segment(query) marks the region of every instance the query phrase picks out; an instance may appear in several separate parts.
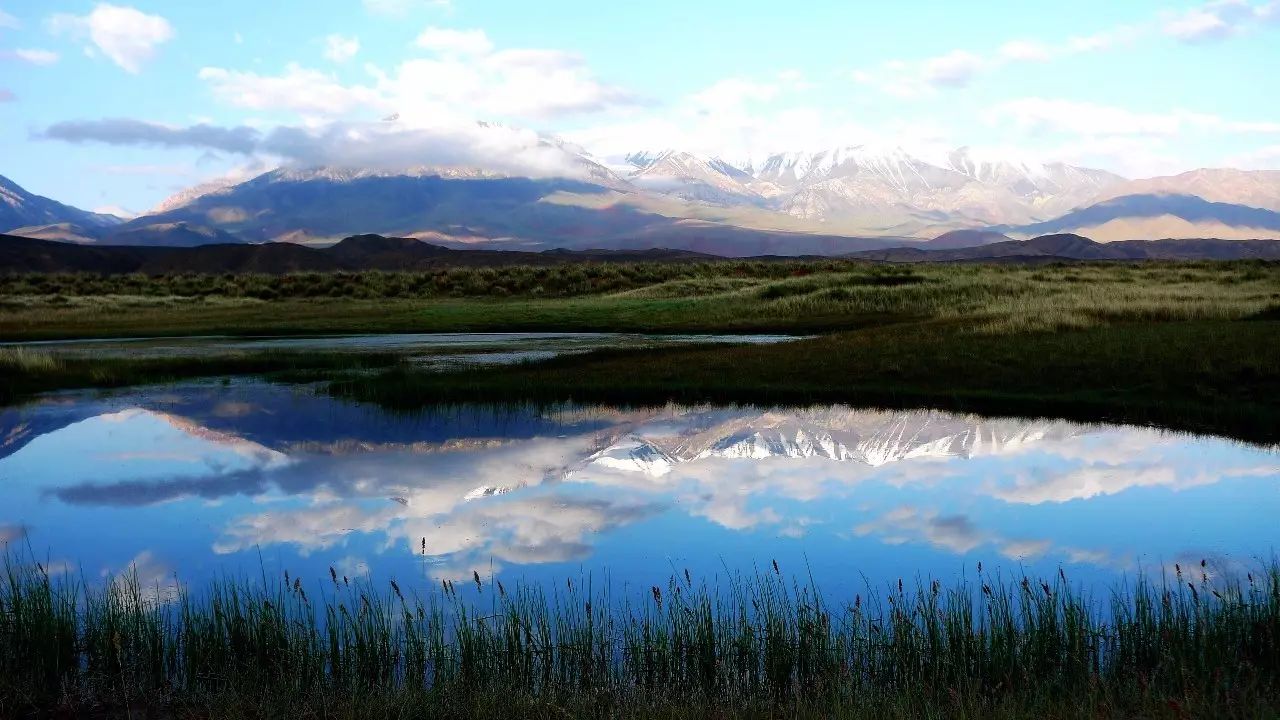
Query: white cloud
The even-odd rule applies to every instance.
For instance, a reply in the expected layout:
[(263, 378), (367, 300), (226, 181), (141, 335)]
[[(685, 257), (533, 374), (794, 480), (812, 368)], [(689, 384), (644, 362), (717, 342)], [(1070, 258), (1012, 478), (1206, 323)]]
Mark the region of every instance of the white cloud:
[(121, 218), (130, 219), (137, 216), (139, 214), (117, 205), (96, 206), (93, 210), (94, 213), (114, 215)]
[(717, 82), (650, 113), (634, 113), (622, 119), (582, 127), (562, 134), (566, 138), (586, 148), (609, 163), (622, 167), (624, 155), (635, 151), (673, 148), (708, 156), (717, 156), (739, 167), (760, 162), (778, 152), (815, 152), (848, 145), (872, 145), (890, 149), (902, 146), (923, 157), (943, 156), (956, 146), (940, 124), (885, 117), (880, 127), (867, 126), (840, 111), (818, 105), (792, 105), (779, 102), (789, 88), (777, 83), (730, 79)]
[(1042, 62), (1050, 59), (1055, 55), (1055, 50), (1044, 43), (1025, 40), (1014, 40), (1005, 43), (999, 49), (998, 54), (1001, 58), (1013, 61)]
[(0, 58), (13, 58), (30, 64), (39, 65), (50, 65), (55, 63), (59, 60), (59, 56), (56, 52), (40, 49), (17, 49), (13, 50), (0, 51)]
[(1236, 134), (1257, 133), (1280, 133), (1280, 122), (1266, 121), (1238, 121), (1211, 114), (1177, 110), (1162, 112), (1138, 112), (1118, 107), (1072, 100), (1031, 97), (1009, 101), (999, 105), (988, 115), (988, 121), (994, 124), (1009, 122), (1019, 129), (1031, 133), (1056, 132), (1098, 137), (1132, 136), (1155, 136), (1172, 137), (1189, 130), (1216, 131)]
[(1252, 151), (1235, 155), (1227, 159), (1225, 164), (1230, 167), (1237, 167), (1245, 169), (1272, 170), (1280, 170), (1280, 144), (1275, 144), (1262, 147)]
[(95, 48), (128, 73), (138, 73), (144, 64), (155, 56), (157, 47), (175, 37), (173, 29), (166, 19), (158, 15), (149, 15), (134, 8), (99, 2), (88, 15), (82, 16), (60, 13), (53, 15), (48, 22), (54, 33), (65, 33), (77, 38), (87, 38)]
[(394, 17), (402, 17), (417, 9), (449, 9), (452, 5), (451, 0), (363, 0), (363, 5), (367, 11), (375, 14)]
[(325, 38), (325, 57), (335, 62), (342, 63), (347, 61), (354, 57), (360, 50), (360, 43), (357, 37), (348, 37), (338, 34), (331, 34)]
[(1177, 13), (1166, 14), (1161, 28), (1165, 34), (1185, 42), (1206, 42), (1224, 39), (1242, 33), (1259, 23), (1269, 22), (1280, 16), (1280, 3), (1274, 2), (1255, 4), (1249, 0), (1214, 0), (1201, 6)]
[(402, 121), (420, 126), (473, 122), (477, 118), (500, 121), (513, 119), (523, 123), (567, 115), (593, 113), (635, 104), (636, 100), (629, 93), (599, 81), (578, 55), (554, 50), (516, 48), (495, 51), (482, 32), (429, 30), (419, 37), (419, 44), (432, 50), (431, 56), (407, 60), (389, 71), (369, 63), (364, 66), (372, 81), (367, 84), (344, 84), (331, 74), (290, 63), (282, 74), (272, 75), (214, 67), (203, 68), (199, 73), (220, 100), (237, 106), (261, 110), (276, 109), (333, 119), (364, 111), (397, 115)]
[(433, 27), (428, 27), (417, 36), (415, 43), (417, 47), (441, 54), (458, 55), (485, 55), (492, 51), (493, 44), (484, 31), (479, 29), (461, 30)]
[(982, 74), (992, 72), (1011, 64), (1041, 63), (1111, 48), (1124, 42), (1131, 42), (1148, 32), (1145, 25), (1123, 25), (1089, 35), (1072, 37), (1056, 42), (1022, 38), (1007, 41), (991, 52), (983, 53), (960, 49), (922, 60), (888, 60), (874, 69), (855, 70), (850, 77), (856, 82), (876, 89), (891, 96), (908, 99), (930, 96), (939, 88), (966, 86)]
[(694, 104), (711, 111), (730, 109), (737, 109), (749, 102), (763, 102), (771, 100), (778, 94), (779, 88), (776, 84), (755, 81), (739, 78), (726, 78), (692, 95), (690, 99)]
[(1107, 49), (1113, 46), (1115, 42), (1115, 36), (1110, 32), (1102, 32), (1084, 36), (1075, 36), (1068, 39), (1066, 46), (1071, 52), (1084, 53)]
[(345, 86), (330, 74), (289, 64), (282, 75), (271, 76), (212, 67), (200, 69), (198, 77), (207, 82), (218, 99), (236, 106), (258, 110), (275, 109), (287, 109), (302, 113), (315, 113), (325, 115), (339, 115), (361, 107), (386, 108), (385, 99), (373, 88), (359, 85)]
[(330, 166), (367, 169), (396, 169), (420, 166), (473, 167), (531, 177), (579, 177), (587, 171), (573, 156), (552, 143), (544, 142), (537, 133), (500, 126), (471, 123), (430, 127), (416, 127), (397, 122), (360, 123), (338, 122), (318, 128), (282, 127), (266, 134), (257, 150), (302, 166)]
[[(48, 126), (38, 137), (72, 143), (93, 142), (125, 147), (193, 148), (263, 160), (271, 158), (271, 164), (286, 163), (305, 167), (326, 166), (372, 171), (426, 167), (482, 168), (491, 172), (530, 177), (586, 177), (595, 167), (532, 131), (471, 122), (424, 127), (398, 122), (328, 122), (313, 126), (280, 126), (264, 131), (244, 125), (226, 128), (201, 124), (177, 127), (129, 119), (107, 119), (92, 121), (65, 121)], [(99, 170), (116, 174), (162, 174), (168, 168), (152, 166), (109, 166)]]
[(392, 73), (375, 72), (379, 93), (404, 119), (435, 124), (443, 119), (510, 118), (541, 120), (558, 116), (595, 113), (634, 104), (635, 100), (629, 93), (598, 81), (579, 56), (554, 50), (532, 49), (508, 49), (485, 54), (462, 57), (443, 53), (436, 57), (410, 60), (403, 63)]
[(1223, 38), (1232, 33), (1232, 26), (1216, 14), (1202, 9), (1193, 9), (1170, 19), (1165, 23), (1164, 28), (1165, 33), (1182, 40), (1194, 41)]
[(21, 27), (21, 23), (13, 16), (0, 9), (0, 28), (11, 29), (17, 29)]
[(975, 54), (961, 50), (956, 50), (941, 56), (926, 60), (922, 67), (922, 77), (928, 83), (935, 86), (952, 86), (957, 87), (967, 85), (977, 74), (985, 69), (987, 65), (986, 61)]
[(1049, 131), (1101, 136), (1130, 135), (1175, 135), (1180, 127), (1178, 117), (1167, 114), (1133, 112), (1126, 109), (1087, 102), (1032, 97), (1005, 102), (996, 107), (989, 117), (996, 122), (1008, 121), (1021, 130), (1033, 133)]

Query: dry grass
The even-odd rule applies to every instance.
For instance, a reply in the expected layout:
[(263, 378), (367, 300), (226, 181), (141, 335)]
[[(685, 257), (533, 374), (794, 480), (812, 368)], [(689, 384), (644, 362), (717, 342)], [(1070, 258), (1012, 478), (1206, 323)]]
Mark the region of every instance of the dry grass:
[(43, 373), (54, 372), (62, 368), (62, 363), (47, 352), (43, 352), (23, 347), (0, 347), (0, 369), (12, 372), (35, 373)]

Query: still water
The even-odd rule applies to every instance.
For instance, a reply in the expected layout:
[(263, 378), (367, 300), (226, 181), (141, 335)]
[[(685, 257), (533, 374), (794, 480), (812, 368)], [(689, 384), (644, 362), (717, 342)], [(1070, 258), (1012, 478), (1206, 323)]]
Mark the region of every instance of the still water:
[(0, 540), (26, 547), (52, 566), (97, 578), (133, 567), (147, 583), (200, 582), (216, 576), (281, 572), (320, 580), (332, 565), (341, 575), (391, 577), (413, 584), (480, 576), (544, 583), (588, 576), (615, 586), (648, 587), (686, 569), (707, 579), (778, 563), (789, 573), (812, 576), (826, 592), (850, 594), (900, 578), (972, 576), (977, 561), (1006, 572), (1049, 575), (1061, 568), (1084, 586), (1105, 588), (1146, 570), (1205, 560), (1212, 574), (1235, 572), (1272, 557), (1280, 508), (1280, 454), (1274, 449), (1140, 428), (976, 417), (926, 411), (886, 412), (835, 406), (795, 409), (673, 406), (649, 411), (602, 407), (454, 406), (405, 415), (327, 397), (310, 388), (239, 380), (130, 390), (116, 395), (60, 394), (0, 413)]
[(206, 336), (163, 338), (125, 338), (60, 340), (0, 343), (0, 347), (25, 347), (63, 358), (82, 359), (176, 357), (204, 357), (251, 352), (265, 352), (394, 353), (420, 365), (442, 369), (464, 365), (497, 365), (548, 359), (560, 355), (578, 354), (601, 349), (635, 349), (697, 344), (772, 344), (796, 340), (802, 336), (773, 335), (593, 333), (581, 332), (525, 332), (521, 333), (437, 333), (252, 337)]

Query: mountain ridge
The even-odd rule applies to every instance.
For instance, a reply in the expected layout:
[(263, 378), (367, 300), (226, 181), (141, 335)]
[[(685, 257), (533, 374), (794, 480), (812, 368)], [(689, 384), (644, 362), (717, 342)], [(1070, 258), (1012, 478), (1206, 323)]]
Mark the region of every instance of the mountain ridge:
[(921, 247), (904, 247), (851, 253), (845, 257), (884, 262), (994, 262), (1095, 261), (1192, 260), (1280, 259), (1280, 240), (1260, 239), (1252, 240), (1192, 239), (1170, 238), (1158, 240), (1135, 240), (1101, 243), (1073, 233), (1058, 233), (1022, 240), (1011, 240), (970, 247), (929, 249)]
[[(212, 274), (359, 271), (419, 271), (453, 267), (497, 267), (523, 265), (557, 265), (584, 262), (714, 262), (730, 260), (723, 256), (673, 249), (620, 250), (616, 249), (578, 250), (554, 249), (537, 252), (502, 250), (454, 249), (414, 239), (367, 234), (349, 237), (324, 249), (283, 242), (256, 244), (220, 244), (179, 247), (80, 245), (0, 235), (0, 273), (87, 272), (106, 275), (134, 273), (151, 274), (182, 273)], [(1078, 235), (1058, 234), (1022, 241), (1012, 240), (959, 249), (910, 247), (859, 252), (844, 256), (853, 259), (888, 262), (1005, 261), (1026, 262), (1088, 260), (1205, 259), (1280, 258), (1280, 241), (1165, 240), (1098, 243)], [(789, 259), (794, 256), (760, 255), (748, 259), (762, 261)]]
[(7, 177), (0, 176), (0, 231), (29, 226), (40, 226), (64, 223), (89, 227), (108, 227), (119, 224), (123, 220), (113, 215), (87, 211), (29, 192)]

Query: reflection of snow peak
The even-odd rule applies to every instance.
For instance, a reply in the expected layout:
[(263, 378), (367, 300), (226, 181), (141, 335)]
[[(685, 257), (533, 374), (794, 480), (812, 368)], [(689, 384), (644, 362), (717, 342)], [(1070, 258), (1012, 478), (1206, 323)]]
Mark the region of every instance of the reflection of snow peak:
[(667, 474), (679, 460), (653, 445), (641, 439), (630, 438), (593, 455), (587, 463), (611, 469), (644, 473), (655, 477)]
[(1056, 422), (991, 421), (932, 413), (889, 414), (876, 412), (845, 411), (785, 414), (770, 412), (726, 420), (683, 435), (646, 437), (642, 430), (592, 455), (586, 465), (662, 477), (680, 463), (708, 459), (820, 458), (861, 463), (875, 467), (910, 458), (933, 457), (969, 457), (1015, 451), (1029, 443), (1052, 437), (1066, 437), (1083, 432), (1084, 428)]
[(464, 495), (464, 500), (471, 501), (487, 497), (505, 494), (510, 492), (511, 488), (507, 487), (482, 485), (473, 489)]

